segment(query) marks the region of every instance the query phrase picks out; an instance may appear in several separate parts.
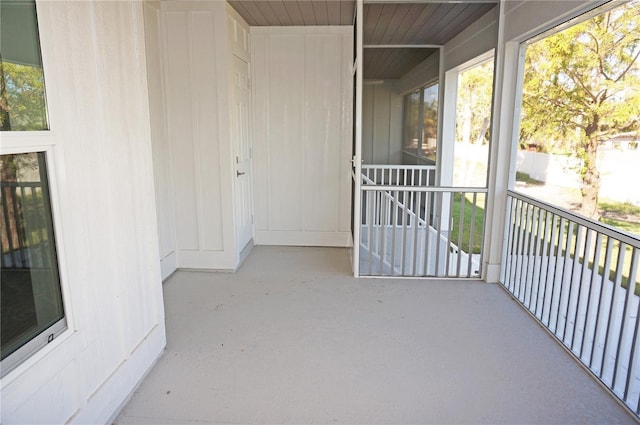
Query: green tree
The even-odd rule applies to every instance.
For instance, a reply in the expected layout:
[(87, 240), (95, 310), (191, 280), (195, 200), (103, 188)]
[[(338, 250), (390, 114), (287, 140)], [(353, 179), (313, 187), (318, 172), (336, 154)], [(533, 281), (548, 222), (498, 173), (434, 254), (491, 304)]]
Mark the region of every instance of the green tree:
[(44, 80), (42, 68), (34, 66), (17, 64), (0, 60), (0, 128), (4, 131), (18, 131), (41, 130), (47, 129)]
[(491, 60), (461, 73), (458, 82), (458, 100), (456, 110), (456, 122), (459, 123), (456, 127), (456, 140), (465, 143), (479, 143), (483, 144), (488, 143), (490, 134), (489, 132), (492, 100), (493, 70), (493, 61)]
[(622, 132), (639, 131), (640, 122), (640, 2), (636, 0), (625, 4), (529, 45), (526, 52), (520, 144), (550, 140), (562, 140), (569, 144), (571, 150), (580, 160), (581, 166), (579, 172), (582, 182), (581, 194), (582, 198), (581, 213), (596, 220), (600, 216), (597, 208), (600, 179), (596, 164), (598, 143), (609, 135)]

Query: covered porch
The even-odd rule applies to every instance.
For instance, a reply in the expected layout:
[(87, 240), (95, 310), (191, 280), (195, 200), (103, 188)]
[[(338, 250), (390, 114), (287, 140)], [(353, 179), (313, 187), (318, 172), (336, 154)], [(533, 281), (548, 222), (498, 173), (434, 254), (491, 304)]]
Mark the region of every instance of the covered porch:
[(201, 423), (630, 423), (635, 420), (499, 285), (469, 280), (353, 279), (347, 248), (306, 248), (264, 246), (256, 247), (236, 274), (179, 270), (164, 285), (167, 337), (166, 350), (114, 423), (120, 424)]

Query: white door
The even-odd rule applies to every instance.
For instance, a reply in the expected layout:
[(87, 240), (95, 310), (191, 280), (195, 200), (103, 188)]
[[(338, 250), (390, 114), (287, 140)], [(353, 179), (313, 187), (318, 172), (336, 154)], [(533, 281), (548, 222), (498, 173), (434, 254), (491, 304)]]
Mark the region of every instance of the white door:
[(232, 55), (231, 72), (232, 81), (231, 98), (231, 135), (234, 154), (235, 180), (235, 199), (236, 233), (238, 245), (238, 251), (242, 250), (253, 237), (252, 166), (252, 154), (250, 132), (250, 104), (251, 100), (249, 78), (249, 64), (235, 55)]

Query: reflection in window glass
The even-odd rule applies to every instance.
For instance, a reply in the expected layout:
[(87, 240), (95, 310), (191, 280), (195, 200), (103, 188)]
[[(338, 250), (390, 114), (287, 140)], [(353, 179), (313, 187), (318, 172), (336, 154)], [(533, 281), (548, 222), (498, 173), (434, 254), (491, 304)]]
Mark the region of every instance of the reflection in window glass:
[(45, 98), (45, 89), (37, 25), (35, 1), (0, 1), (0, 130), (5, 131), (17, 131), (44, 130), (48, 129)]
[(435, 162), (436, 158), (436, 143), (437, 135), (438, 113), (438, 84), (427, 87), (423, 91), (423, 133), (421, 151), (421, 156), (425, 157)]
[(417, 91), (406, 96), (405, 97), (405, 108), (404, 119), (405, 123), (404, 128), (403, 147), (404, 151), (417, 155), (418, 153), (420, 140), (419, 139), (419, 134), (420, 130), (419, 127), (420, 119), (419, 121), (420, 107), (420, 91)]
[(405, 96), (404, 121), (403, 144), (403, 151), (411, 156), (420, 164), (435, 164), (436, 159), (438, 119), (438, 91), (439, 87), (437, 83), (418, 90)]
[(22, 154), (0, 156), (0, 221), (1, 269), (0, 273), (1, 299), (1, 354), (3, 365), (3, 374), (8, 372), (5, 359), (38, 336), (46, 332), (45, 337), (53, 335), (52, 326), (57, 325), (59, 330), (64, 317), (54, 234), (44, 153), (26, 153)]

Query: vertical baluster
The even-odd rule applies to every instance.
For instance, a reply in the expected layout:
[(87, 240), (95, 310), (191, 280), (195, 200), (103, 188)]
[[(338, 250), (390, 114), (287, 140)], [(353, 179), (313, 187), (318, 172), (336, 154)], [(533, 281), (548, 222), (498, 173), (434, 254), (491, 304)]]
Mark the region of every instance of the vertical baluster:
[(435, 205), (434, 210), (438, 212), (437, 222), (436, 241), (435, 271), (434, 276), (439, 276), (440, 262), (441, 243), (442, 231), (442, 198), (443, 192), (436, 192), (434, 201)]
[(604, 370), (607, 353), (609, 350), (610, 337), (613, 330), (611, 327), (612, 318), (614, 315), (617, 306), (615, 302), (618, 294), (618, 289), (621, 288), (622, 272), (624, 262), (624, 258), (626, 246), (622, 241), (617, 244), (619, 248), (614, 280), (608, 314), (608, 318), (606, 328), (605, 339), (601, 364), (601, 376), (604, 375)]
[[(24, 225), (20, 219), (21, 215), (18, 208), (18, 200), (17, 185), (10, 188), (12, 193), (13, 205), (13, 210), (15, 219), (16, 241), (18, 245), (17, 253), (19, 260), (20, 268), (24, 268), (26, 265), (26, 253), (24, 252), (23, 241), (24, 228), (20, 224)], [(21, 205), (22, 203), (22, 199), (20, 199)]]
[(470, 231), (469, 238), (468, 251), (467, 272), (466, 277), (471, 277), (472, 271), (472, 258), (474, 254), (475, 230), (475, 224), (477, 205), (477, 192), (474, 192), (473, 195), (472, 208), (470, 222)]
[(417, 271), (419, 257), (418, 252), (419, 226), (420, 228), (420, 207), (422, 192), (416, 192), (416, 202), (414, 207), (414, 211), (415, 215), (414, 218), (415, 226), (414, 230), (413, 251), (413, 276), (418, 276), (418, 269)]
[[(594, 335), (594, 341), (589, 363), (589, 368), (595, 371), (593, 368), (594, 354), (596, 350), (597, 346), (598, 337), (600, 337), (601, 320), (601, 314), (606, 290), (609, 280), (609, 275), (612, 258), (613, 247), (615, 242), (608, 235), (605, 253), (604, 267), (601, 276), (600, 293), (596, 315)], [(602, 377), (602, 366), (601, 364), (598, 374), (599, 377)], [(604, 358), (604, 344), (603, 342), (602, 355)]]
[[(620, 330), (619, 329), (618, 340), (614, 365), (613, 377), (611, 389), (615, 390), (618, 374), (618, 368), (621, 361), (621, 349), (623, 342), (623, 338), (628, 321), (627, 318), (627, 311), (634, 295), (635, 287), (635, 273), (638, 263), (638, 250), (633, 248), (631, 262), (629, 269), (629, 276), (628, 285), (626, 289), (626, 296), (623, 303), (623, 309), (621, 317)], [(627, 374), (630, 374), (630, 369), (627, 369)], [(620, 249), (622, 253), (622, 245)]]
[(511, 251), (511, 259), (510, 274), (509, 278), (511, 283), (509, 288), (511, 293), (515, 295), (517, 281), (516, 281), (519, 252), (518, 247), (520, 242), (521, 236), (520, 230), (522, 221), (522, 211), (524, 204), (524, 200), (516, 199), (513, 221), (513, 237)]
[[(593, 258), (591, 273), (591, 276), (589, 280), (587, 300), (586, 303), (585, 320), (582, 339), (580, 348), (579, 357), (582, 358), (584, 352), (584, 348), (588, 331), (590, 313), (594, 284), (598, 271), (601, 254), (602, 234), (598, 232), (596, 236), (595, 247)], [(591, 346), (591, 350), (594, 350), (595, 338), (595, 321), (594, 319), (593, 338)], [(589, 262), (586, 259), (585, 262)]]
[(379, 250), (380, 254), (381, 270), (381, 275), (385, 274), (384, 266), (385, 268), (386, 251), (386, 247), (385, 243), (386, 241), (387, 225), (387, 221), (388, 217), (387, 214), (389, 199), (387, 196), (388, 192), (384, 191), (385, 192), (381, 192), (382, 196), (381, 204), (384, 203), (384, 205), (381, 205), (382, 210), (381, 213), (381, 217), (380, 230), (381, 228), (380, 246)]
[(450, 276), (450, 260), (452, 255), (451, 248), (452, 241), (451, 241), (453, 221), (454, 192), (447, 192), (449, 196), (449, 214), (447, 218), (448, 226), (447, 238), (445, 254), (445, 276), (448, 277)]
[(534, 272), (532, 284), (532, 288), (530, 296), (529, 303), (533, 306), (532, 313), (537, 316), (538, 308), (538, 301), (540, 297), (540, 290), (542, 279), (543, 270), (542, 263), (543, 259), (542, 252), (544, 251), (545, 241), (546, 221), (547, 211), (539, 208), (536, 242), (536, 247), (534, 253), (534, 261), (533, 266)]
[[(589, 258), (592, 240), (592, 233), (591, 229), (587, 229), (583, 252), (582, 255), (582, 263), (578, 285), (576, 303), (574, 318), (574, 325), (571, 343), (571, 349), (574, 350), (578, 327), (579, 313), (582, 305), (581, 300), (583, 297), (582, 292), (582, 288), (585, 276), (585, 272), (588, 268)], [(582, 328), (583, 335), (586, 330), (586, 314)], [(576, 258), (577, 256), (577, 250), (576, 252)]]
[[(10, 198), (15, 205), (16, 200), (12, 198), (11, 186), (2, 186), (1, 188), (3, 192), (2, 194), (4, 202), (2, 202), (3, 213), (4, 217), (9, 253), (6, 257), (10, 262), (10, 266), (15, 268), (19, 266), (17, 266), (17, 262), (15, 256), (15, 249), (13, 241), (12, 233), (11, 229), (12, 229), (8, 205)], [(3, 259), (5, 256), (3, 253)]]
[(531, 212), (531, 222), (529, 228), (528, 254), (527, 257), (527, 266), (525, 272), (523, 303), (530, 311), (530, 301), (533, 284), (533, 276), (535, 273), (533, 266), (535, 259), (534, 253), (537, 236), (535, 232), (539, 218), (540, 208), (532, 205)]
[(518, 224), (521, 200), (513, 197), (512, 204), (512, 216), (510, 220), (511, 223), (509, 231), (511, 235), (509, 241), (508, 249), (509, 259), (505, 272), (509, 283), (508, 288), (512, 294), (513, 293), (514, 283), (514, 277), (517, 255), (516, 251), (517, 247), (518, 229)]
[[(557, 239), (559, 231), (559, 223), (558, 216), (552, 213), (551, 224), (551, 231), (549, 241), (549, 245), (547, 263), (547, 270), (545, 286), (545, 291), (543, 295), (541, 318), (542, 322), (548, 327), (550, 327), (551, 316), (555, 279), (555, 274), (556, 268), (552, 266), (552, 262), (557, 261), (557, 248), (558, 244)], [(545, 322), (545, 308), (547, 313), (547, 317)], [(545, 305), (548, 297), (548, 307)]]
[[(407, 216), (407, 198), (408, 192), (405, 188), (402, 193), (403, 193), (402, 206), (402, 225), (401, 262), (401, 275), (403, 276), (405, 275), (406, 257), (406, 238), (408, 217)], [(405, 187), (406, 185), (406, 173), (405, 175)]]
[(399, 190), (395, 190), (393, 198), (393, 215), (392, 224), (391, 261), (390, 260), (391, 266), (391, 271), (392, 275), (395, 274), (396, 250), (397, 243), (396, 230), (398, 223), (398, 206)]
[[(635, 326), (633, 326), (633, 334), (631, 342), (630, 354), (627, 369), (627, 375), (623, 397), (623, 399), (631, 408), (633, 400), (628, 399), (631, 387), (631, 382), (634, 377), (640, 376), (640, 353), (638, 349), (638, 336), (640, 325), (640, 300), (637, 304), (635, 315)], [(639, 290), (637, 274), (638, 275), (637, 259), (640, 254), (638, 248), (634, 248), (633, 257), (637, 262), (633, 262), (630, 268), (629, 285), (628, 291), (634, 293)], [(637, 396), (635, 402), (638, 406), (636, 412), (640, 414), (640, 396)]]
[[(550, 212), (545, 210), (543, 211), (544, 219), (540, 220), (541, 226), (541, 232), (540, 245), (541, 249), (539, 253), (539, 261), (537, 267), (539, 271), (536, 292), (536, 298), (534, 306), (534, 313), (539, 320), (542, 320), (542, 312), (544, 300), (544, 296), (546, 289), (546, 281), (548, 266), (548, 260), (547, 256), (548, 252), (548, 238), (550, 229), (549, 218)], [(545, 259), (547, 262), (545, 265)]]
[(368, 210), (368, 232), (369, 262), (369, 275), (373, 275), (373, 208), (373, 204), (375, 201), (375, 192), (371, 191), (368, 191), (368, 200), (369, 202), (367, 206)]
[(522, 269), (524, 265), (524, 261), (528, 223), (528, 216), (530, 204), (522, 201), (521, 215), (520, 219), (518, 247), (517, 251), (518, 255), (516, 263), (516, 282), (514, 282), (515, 295), (519, 300), (522, 286)]
[[(556, 251), (555, 266), (553, 272), (553, 283), (551, 295), (549, 325), (550, 331), (551, 329), (552, 313), (554, 309), (553, 305), (557, 298), (558, 308), (559, 310), (559, 296), (556, 296), (557, 292), (556, 289), (558, 278), (562, 281), (563, 272), (561, 269), (561, 259), (563, 259), (562, 246), (564, 242), (565, 228), (566, 221), (564, 217), (560, 217), (558, 239), (555, 251)], [(558, 319), (557, 313), (556, 311), (555, 322), (552, 330), (555, 334), (555, 328), (557, 327)]]
[[(558, 297), (558, 301), (556, 315), (556, 323), (554, 328), (554, 332), (558, 337), (558, 328), (563, 308), (563, 300), (566, 300), (567, 296), (564, 296), (566, 286), (565, 283), (567, 271), (567, 264), (570, 260), (570, 252), (575, 223), (568, 219), (568, 228), (566, 234), (566, 238), (562, 266), (562, 271), (560, 277), (560, 285)], [(565, 313), (565, 322), (567, 319)]]
[(431, 208), (430, 201), (433, 195), (433, 192), (425, 192), (425, 236), (424, 247), (425, 247), (423, 255), (424, 269), (424, 276), (429, 276), (429, 271), (428, 266), (430, 258), (429, 251), (430, 240), (431, 232), (431, 227), (430, 212)]
[[(466, 197), (464, 192), (461, 192), (460, 207), (458, 229), (458, 238), (457, 243), (458, 251), (457, 256), (456, 277), (460, 277), (461, 268), (462, 250), (462, 242), (464, 226), (465, 222), (464, 218), (465, 204)], [(468, 255), (471, 256), (470, 252)]]
[[(573, 259), (571, 269), (569, 275), (569, 287), (567, 290), (567, 306), (565, 310), (565, 322), (562, 337), (562, 339), (569, 348), (571, 343), (566, 339), (570, 321), (570, 311), (573, 305), (571, 301), (573, 297), (572, 296), (575, 291), (574, 278), (576, 274), (576, 270), (579, 266), (579, 254), (582, 243), (583, 232), (584, 228), (582, 225), (577, 225), (577, 232), (573, 252)], [(569, 259), (571, 259), (571, 253), (569, 253)]]
[(515, 233), (514, 229), (516, 210), (518, 200), (509, 195), (507, 198), (507, 222), (505, 228), (506, 233), (508, 236), (504, 244), (503, 249), (502, 268), (501, 272), (502, 276), (501, 282), (502, 281), (506, 288), (510, 288), (511, 280), (510, 274), (511, 270), (513, 254), (513, 241)]

